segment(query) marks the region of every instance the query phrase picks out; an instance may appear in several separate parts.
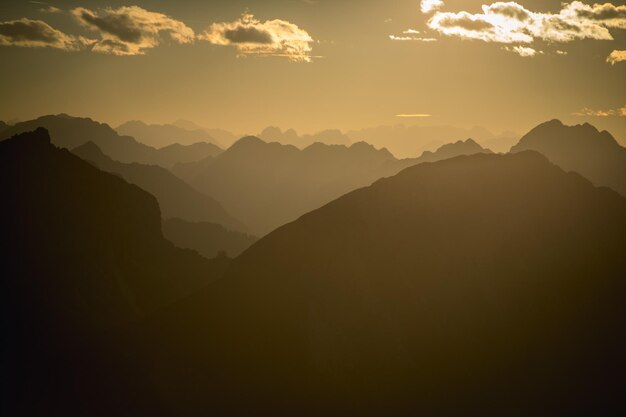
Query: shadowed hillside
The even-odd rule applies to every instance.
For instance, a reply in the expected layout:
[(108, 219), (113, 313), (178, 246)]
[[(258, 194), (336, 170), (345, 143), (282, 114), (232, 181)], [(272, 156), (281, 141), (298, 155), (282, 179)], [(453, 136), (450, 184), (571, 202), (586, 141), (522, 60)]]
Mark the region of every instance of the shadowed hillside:
[[(187, 162), (196, 161), (206, 157), (220, 153), (220, 149), (211, 144), (196, 144), (185, 150), (178, 146), (156, 149), (138, 142), (132, 137), (119, 135), (110, 127), (87, 118), (77, 118), (62, 114), (54, 116), (44, 116), (34, 120), (19, 123), (6, 129), (0, 133), (0, 139), (5, 139), (14, 135), (35, 130), (41, 126), (49, 131), (53, 143), (57, 146), (69, 149), (73, 149), (90, 141), (95, 143), (103, 152), (114, 160), (127, 163), (134, 162), (159, 165), (169, 167), (179, 162)], [(183, 158), (178, 161), (177, 157)]]
[[(626, 199), (611, 190), (595, 188), (578, 174), (566, 173), (533, 151), (510, 155), (477, 155), (418, 165), (344, 196), (263, 238), (232, 263), (226, 279), (156, 318), (146, 329), (153, 363), (165, 364), (158, 372), (162, 396), (170, 398), (177, 415), (245, 415), (259, 412), (278, 415), (622, 415), (626, 312), (624, 306), (626, 266), (622, 250), (626, 245)], [(153, 347), (167, 340), (160, 353)]]
[(556, 119), (536, 127), (521, 139), (519, 143), (512, 148), (510, 152), (518, 152), (526, 150), (536, 150), (567, 171), (575, 171), (586, 177), (598, 186), (608, 186), (626, 196), (626, 148), (620, 146), (612, 135), (606, 131), (601, 132), (589, 124), (570, 126), (566, 126)]
[(194, 223), (179, 219), (171, 218), (163, 221), (162, 228), (164, 236), (178, 247), (196, 250), (200, 254), (210, 259), (222, 254), (225, 254), (230, 257), (236, 257), (258, 240), (255, 237), (238, 232), (228, 230), (220, 225), (206, 222), (202, 223)]
[(55, 149), (46, 130), (40, 129), (0, 142), (0, 187), (6, 202), (1, 205), (2, 281), (3, 330), (3, 374), (2, 409), (9, 415), (119, 415), (111, 410), (121, 410), (133, 414), (135, 409), (160, 415), (158, 400), (150, 397), (150, 389), (130, 353), (131, 337), (123, 336), (126, 328), (151, 313), (195, 291), (221, 276), (228, 262), (225, 258), (209, 261), (193, 252), (176, 248), (162, 236), (159, 207), (153, 196), (115, 176), (103, 172), (65, 150)]
[(114, 161), (103, 153), (93, 142), (89, 142), (71, 151), (83, 159), (92, 163), (101, 170), (119, 175), (127, 181), (136, 185), (155, 196), (158, 200), (163, 218), (180, 218), (195, 222), (202, 221), (216, 223), (235, 230), (243, 230), (244, 226), (225, 211), (219, 203), (210, 197), (199, 192), (166, 169), (156, 166), (137, 164), (139, 163), (127, 164)]

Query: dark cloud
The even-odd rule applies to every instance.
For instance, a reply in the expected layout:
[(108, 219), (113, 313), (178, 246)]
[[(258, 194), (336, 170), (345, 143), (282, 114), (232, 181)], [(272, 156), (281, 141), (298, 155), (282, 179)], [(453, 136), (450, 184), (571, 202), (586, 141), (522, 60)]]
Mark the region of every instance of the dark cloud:
[(77, 50), (79, 47), (79, 42), (75, 37), (66, 34), (54, 28), (41, 20), (22, 19), (4, 22), (0, 22), (0, 45), (10, 46), (33, 47), (48, 47), (66, 50)]
[(137, 28), (129, 15), (123, 14), (114, 14), (112, 13), (106, 14), (100, 17), (89, 10), (84, 9), (80, 9), (77, 16), (85, 22), (104, 32), (117, 37), (120, 41), (134, 43), (138, 43), (142, 37), (142, 32)]
[(224, 37), (234, 44), (241, 43), (272, 44), (273, 40), (272, 35), (267, 31), (253, 27), (239, 26), (233, 29), (227, 30), (224, 33)]

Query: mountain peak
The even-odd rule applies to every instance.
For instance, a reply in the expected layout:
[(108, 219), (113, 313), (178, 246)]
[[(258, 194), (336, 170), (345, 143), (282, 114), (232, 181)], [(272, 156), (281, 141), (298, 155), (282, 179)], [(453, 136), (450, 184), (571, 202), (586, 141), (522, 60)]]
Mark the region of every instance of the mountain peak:
[(11, 143), (17, 146), (28, 146), (47, 145), (51, 145), (51, 139), (48, 130), (42, 127), (39, 127), (34, 130), (29, 132), (19, 133), (12, 136), (4, 141), (6, 144)]

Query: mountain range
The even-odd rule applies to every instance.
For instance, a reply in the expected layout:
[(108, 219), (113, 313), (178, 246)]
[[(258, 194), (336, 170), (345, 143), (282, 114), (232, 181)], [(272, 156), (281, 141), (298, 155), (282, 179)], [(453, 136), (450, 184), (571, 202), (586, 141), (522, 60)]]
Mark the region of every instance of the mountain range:
[(259, 134), (259, 138), (267, 142), (278, 142), (285, 145), (292, 145), (298, 147), (299, 149), (303, 149), (315, 143), (321, 143), (329, 145), (342, 145), (349, 146), (352, 142), (349, 137), (343, 134), (340, 130), (332, 129), (324, 130), (314, 134), (308, 134), (300, 136), (294, 129), (289, 129), (283, 132), (279, 127), (268, 127)]
[(589, 124), (566, 126), (558, 120), (552, 120), (536, 127), (523, 137), (518, 144), (512, 147), (511, 152), (518, 152), (526, 150), (534, 150), (540, 152), (556, 164), (568, 171), (576, 171), (590, 180), (598, 186), (608, 186), (626, 196), (626, 148), (622, 147), (608, 131), (601, 132)]
[(270, 233), (233, 261), (223, 279), (170, 309), (151, 317), (145, 325), (145, 356), (157, 369), (159, 398), (168, 398), (175, 415), (254, 415), (259, 412), (276, 415), (490, 415), (623, 415), (623, 388), (626, 311), (626, 265), (623, 254), (626, 243), (626, 199), (608, 188), (597, 188), (577, 173), (567, 173), (533, 151), (506, 155), (473, 155), (420, 164), (346, 195)]
[[(8, 138), (16, 134), (32, 131), (40, 127), (48, 129), (53, 143), (57, 146), (69, 149), (73, 149), (89, 141), (94, 142), (107, 155), (117, 161), (129, 163), (135, 162), (158, 165), (168, 167), (178, 162), (198, 160), (202, 158), (220, 153), (221, 149), (212, 144), (194, 145), (190, 147), (185, 151), (179, 146), (169, 146), (162, 149), (157, 149), (143, 144), (128, 136), (120, 136), (108, 125), (96, 122), (88, 118), (77, 118), (62, 114), (45, 116), (32, 120), (18, 123), (5, 129), (0, 132), (0, 140)], [(181, 161), (176, 159), (182, 154), (184, 159)]]
[(220, 203), (207, 195), (203, 194), (192, 187), (163, 167), (136, 163), (128, 164), (115, 161), (104, 154), (94, 142), (88, 142), (72, 150), (74, 154), (91, 163), (101, 170), (118, 175), (127, 181), (138, 186), (156, 197), (160, 207), (163, 218), (179, 218), (194, 222), (210, 222), (219, 224), (231, 230), (244, 230), (245, 226), (226, 212)]
[(392, 175), (409, 166), (428, 161), (434, 161), (464, 154), (488, 152), (473, 141), (459, 142), (445, 146), (434, 153), (425, 153), (421, 158), (398, 160), (385, 149), (377, 150), (372, 146), (362, 142), (347, 146), (316, 143), (301, 150), (293, 146), (280, 144), (276, 142), (267, 143), (256, 137), (245, 137), (222, 154), (192, 164), (178, 164), (172, 168), (174, 173), (200, 190), (222, 202), (227, 210), (250, 227), (253, 233), (261, 236), (281, 225), (294, 220), (309, 211), (322, 206), (345, 193), (370, 184), (383, 177)]
[(159, 125), (153, 124), (149, 125), (141, 121), (130, 121), (118, 126), (115, 130), (121, 135), (131, 136), (142, 143), (157, 148), (161, 148), (176, 143), (182, 145), (191, 145), (199, 142), (214, 143), (218, 142), (206, 132), (200, 129), (189, 130), (170, 124)]
[(477, 127), (466, 129), (449, 126), (414, 126), (397, 125), (393, 126), (382, 126), (351, 131), (347, 132), (347, 136), (354, 141), (365, 141), (377, 147), (385, 147), (398, 158), (414, 158), (426, 151), (432, 151), (446, 144), (465, 138), (472, 138), (485, 147), (497, 152), (507, 152), (518, 140), (519, 136), (511, 132), (505, 132), (500, 135), (494, 135), (485, 128)]

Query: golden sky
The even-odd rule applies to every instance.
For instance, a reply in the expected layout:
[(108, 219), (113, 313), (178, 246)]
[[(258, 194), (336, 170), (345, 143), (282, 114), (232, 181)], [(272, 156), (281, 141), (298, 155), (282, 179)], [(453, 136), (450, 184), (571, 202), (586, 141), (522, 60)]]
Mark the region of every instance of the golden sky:
[(5, 99), (0, 102), (0, 120), (26, 119), (57, 112), (89, 117), (116, 125), (133, 118), (152, 123), (167, 123), (181, 118), (242, 133), (256, 133), (270, 124), (310, 132), (328, 128), (352, 129), (401, 123), (427, 125), (484, 126), (496, 132), (507, 130), (522, 132), (543, 121), (558, 117), (567, 123), (588, 122), (608, 130), (626, 143), (626, 5), (622, 0), (599, 4), (586, 1), (520, 0), (512, 3), (481, 0), (254, 0), (180, 0), (92, 1), (88, 0), (39, 2), (3, 0), (0, 10), (0, 85)]

